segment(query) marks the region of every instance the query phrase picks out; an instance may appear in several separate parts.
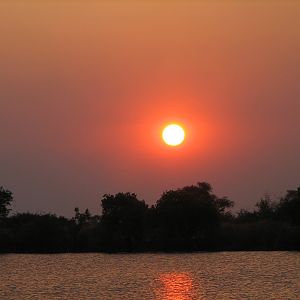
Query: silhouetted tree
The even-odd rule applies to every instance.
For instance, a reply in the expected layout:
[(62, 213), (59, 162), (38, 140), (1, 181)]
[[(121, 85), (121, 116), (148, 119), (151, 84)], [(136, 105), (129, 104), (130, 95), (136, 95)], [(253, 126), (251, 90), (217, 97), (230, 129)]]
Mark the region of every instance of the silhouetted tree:
[(160, 236), (160, 243), (164, 243), (166, 248), (191, 249), (208, 248), (214, 239), (216, 231), (219, 225), (221, 217), (227, 207), (231, 207), (233, 203), (225, 198), (219, 198), (213, 194), (210, 184), (203, 182), (194, 185), (175, 190), (170, 190), (164, 193), (158, 201), (155, 207), (158, 223), (158, 232)]
[(277, 211), (280, 218), (289, 222), (293, 225), (300, 225), (300, 187), (296, 190), (288, 190), (286, 196), (281, 199), (279, 204), (278, 207)]
[(117, 250), (115, 249), (126, 251), (137, 250), (141, 245), (143, 236), (144, 224), (147, 208), (147, 206), (144, 201), (138, 200), (135, 193), (119, 193), (115, 195), (111, 195), (105, 194), (101, 200), (102, 206), (101, 229), (101, 238), (102, 247), (106, 250)]
[(77, 225), (82, 226), (85, 224), (89, 223), (91, 219), (91, 214), (87, 208), (84, 213), (80, 213), (80, 211), (78, 207), (77, 207), (73, 210), (75, 211), (75, 215), (74, 219)]
[(271, 200), (271, 198), (269, 194), (266, 194), (260, 201), (256, 203), (257, 210), (256, 213), (258, 217), (264, 219), (268, 219), (274, 217), (274, 215), (276, 207), (277, 204)]
[(7, 217), (11, 209), (10, 208), (11, 203), (13, 200), (12, 192), (8, 190), (4, 189), (1, 185), (0, 190), (0, 218)]
[(80, 252), (95, 251), (99, 251), (99, 223), (100, 219), (99, 216), (92, 216), (87, 208), (84, 213), (80, 212), (79, 208), (75, 207), (75, 217), (72, 219), (75, 221), (76, 227), (75, 242), (75, 246), (76, 250)]
[(228, 209), (233, 207), (234, 206), (234, 202), (228, 199), (227, 197), (219, 198), (216, 197), (215, 199), (215, 203), (218, 210), (220, 214), (220, 215), (224, 215), (229, 211), (227, 211)]

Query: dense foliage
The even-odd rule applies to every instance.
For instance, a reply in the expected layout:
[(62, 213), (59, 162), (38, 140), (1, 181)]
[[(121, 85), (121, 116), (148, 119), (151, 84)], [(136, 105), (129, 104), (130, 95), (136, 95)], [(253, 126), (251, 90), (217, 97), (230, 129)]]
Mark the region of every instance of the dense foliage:
[(276, 202), (267, 195), (256, 204), (256, 208), (252, 211), (241, 210), (238, 214), (233, 214), (230, 210), (234, 203), (225, 197), (217, 197), (208, 183), (203, 182), (196, 185), (187, 186), (176, 190), (165, 191), (155, 205), (150, 207), (133, 193), (119, 193), (115, 195), (104, 195), (101, 201), (102, 215), (92, 215), (87, 208), (83, 213), (75, 207), (75, 216), (71, 219), (49, 214), (42, 215), (27, 213), (20, 213), (9, 216), (10, 207), (14, 195), (9, 191), (0, 186), (0, 252), (36, 252), (40, 253), (100, 251), (104, 252), (139, 251), (208, 251), (231, 250), (300, 250), (300, 189), (288, 191), (283, 198)]

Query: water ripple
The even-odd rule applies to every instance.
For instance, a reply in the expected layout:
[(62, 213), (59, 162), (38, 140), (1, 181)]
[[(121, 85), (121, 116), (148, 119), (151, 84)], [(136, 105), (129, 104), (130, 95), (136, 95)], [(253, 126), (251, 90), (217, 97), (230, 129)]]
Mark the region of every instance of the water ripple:
[(218, 299), (300, 299), (300, 253), (294, 252), (224, 252), (220, 253), (172, 254), (120, 254), (116, 255), (96, 254), (25, 255), (0, 255), (0, 299), (104, 299), (146, 299), (169, 300)]

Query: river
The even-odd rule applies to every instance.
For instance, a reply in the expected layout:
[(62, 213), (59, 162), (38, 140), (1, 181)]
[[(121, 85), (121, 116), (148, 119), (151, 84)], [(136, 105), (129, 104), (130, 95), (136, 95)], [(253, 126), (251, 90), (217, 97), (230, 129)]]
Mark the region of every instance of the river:
[(16, 254), (0, 255), (0, 299), (135, 299), (153, 299), (170, 300), (209, 299), (300, 299), (300, 252), (221, 252), (219, 253), (164, 254), (72, 254), (30, 255)]

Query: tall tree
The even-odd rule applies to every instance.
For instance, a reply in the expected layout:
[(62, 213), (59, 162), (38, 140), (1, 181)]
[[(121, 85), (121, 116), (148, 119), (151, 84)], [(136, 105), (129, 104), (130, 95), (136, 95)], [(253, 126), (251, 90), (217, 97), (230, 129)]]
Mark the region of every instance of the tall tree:
[(6, 189), (4, 189), (1, 185), (0, 190), (0, 217), (7, 217), (7, 216), (11, 210), (10, 207), (13, 200), (13, 196), (12, 192)]
[(175, 190), (170, 190), (164, 193), (158, 201), (155, 207), (158, 222), (158, 226), (160, 230), (161, 240), (168, 243), (167, 247), (185, 247), (189, 248), (194, 247), (201, 247), (209, 244), (212, 237), (218, 226), (226, 208), (231, 207), (233, 203), (226, 198), (219, 198), (213, 194), (211, 185), (205, 182), (201, 182), (196, 185), (188, 186)]
[(105, 248), (115, 250), (127, 250), (125, 251), (135, 250), (141, 243), (143, 236), (143, 232), (146, 213), (148, 208), (144, 201), (139, 200), (135, 193), (119, 193), (115, 195), (104, 195), (102, 201), (102, 216), (101, 220), (102, 236), (102, 241)]

